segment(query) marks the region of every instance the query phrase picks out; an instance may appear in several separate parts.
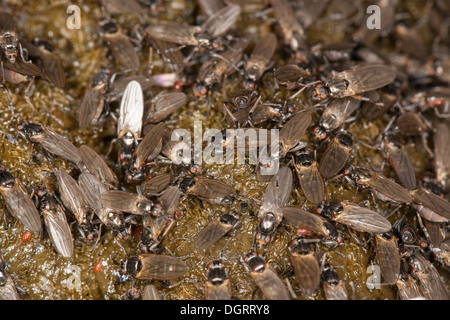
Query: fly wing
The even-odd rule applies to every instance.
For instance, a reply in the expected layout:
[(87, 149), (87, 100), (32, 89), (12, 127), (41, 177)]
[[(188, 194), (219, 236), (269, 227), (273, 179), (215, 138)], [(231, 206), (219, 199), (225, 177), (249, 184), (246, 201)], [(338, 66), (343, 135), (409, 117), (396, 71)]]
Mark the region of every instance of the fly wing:
[(372, 176), (368, 183), (371, 188), (376, 190), (377, 192), (382, 194), (389, 198), (401, 203), (408, 203), (412, 202), (412, 197), (405, 188), (383, 176), (372, 171), (370, 173)]
[(53, 131), (53, 130), (49, 128), (45, 128), (42, 138), (39, 142), (45, 150), (51, 153), (61, 157), (70, 161), (78, 165), (81, 161), (81, 158), (76, 147), (67, 139)]
[(223, 199), (229, 196), (235, 196), (236, 194), (233, 188), (227, 184), (221, 181), (209, 178), (199, 177), (194, 187), (189, 190), (189, 194), (197, 197), (202, 200), (214, 203), (221, 203)]
[(334, 138), (329, 145), (322, 156), (319, 165), (319, 170), (322, 176), (326, 179), (328, 179), (334, 176), (345, 166), (352, 150), (351, 147), (344, 146), (340, 144), (338, 140)]
[(138, 163), (144, 163), (150, 155), (153, 152), (160, 142), (164, 132), (165, 128), (165, 123), (159, 123), (150, 130), (145, 136), (138, 145), (135, 151), (136, 158)]
[(64, 212), (61, 208), (51, 212), (46, 210), (42, 210), (46, 227), (55, 248), (63, 257), (70, 258), (73, 254), (73, 240), (69, 225), (64, 214)]
[(251, 274), (252, 277), (262, 292), (265, 298), (269, 300), (289, 300), (291, 299), (288, 291), (283, 281), (273, 269), (266, 264), (266, 269), (262, 272), (252, 271)]
[(158, 24), (149, 26), (145, 29), (146, 33), (151, 37), (149, 38), (185, 45), (191, 45), (195, 46), (198, 44), (198, 40), (195, 37), (195, 35), (203, 30), (201, 27), (197, 26), (182, 25), (174, 23), (166, 23), (164, 24)]
[(289, 120), (282, 128), (279, 133), (279, 141), (282, 145), (282, 151), (281, 149), (282, 154), (286, 154), (290, 149), (298, 143), (311, 123), (312, 117), (309, 113), (304, 113), (304, 112), (296, 115)]
[(3, 62), (5, 68), (23, 75), (32, 76), (37, 76), (41, 74), (42, 72), (40, 68), (32, 63), (23, 61), (21, 57), (17, 57), (15, 62), (11, 63), (8, 59)]
[(252, 52), (248, 61), (245, 66), (245, 71), (248, 76), (256, 78), (259, 78), (264, 72), (273, 55), (277, 45), (277, 41), (276, 36), (271, 32), (267, 32), (258, 42), (255, 46)]
[(139, 69), (139, 57), (129, 37), (124, 34), (120, 33), (112, 34), (105, 33), (103, 36), (105, 40), (109, 43), (109, 47), (113, 56), (118, 63), (122, 66), (127, 69)]
[(56, 174), (59, 191), (64, 206), (72, 212), (76, 218), (79, 225), (82, 225), (85, 219), (85, 211), (88, 206), (87, 200), (84, 194), (75, 180), (75, 179), (66, 172), (62, 170), (57, 170)]
[(353, 95), (378, 89), (387, 85), (393, 81), (396, 76), (396, 72), (394, 69), (384, 65), (368, 65), (344, 71), (337, 74), (335, 78), (338, 79), (347, 80), (349, 84), (346, 91), (350, 93), (349, 95)]
[(400, 258), (399, 251), (396, 238), (391, 236), (391, 239), (386, 239), (382, 236), (377, 234), (375, 237), (376, 243), (376, 251), (377, 257), (383, 277), (385, 282), (389, 284), (394, 284), (397, 282), (400, 272)]
[(80, 186), (90, 207), (94, 210), (99, 219), (105, 224), (108, 224), (108, 219), (107, 214), (110, 210), (105, 210), (100, 200), (100, 195), (108, 190), (106, 188), (103, 184), (98, 178), (91, 174), (87, 173), (83, 173), (79, 175), (78, 181)]
[(148, 201), (144, 196), (128, 192), (122, 191), (117, 191), (113, 190), (111, 191), (107, 191), (101, 194), (99, 198), (102, 205), (117, 211), (120, 211), (139, 215), (143, 214), (142, 210), (138, 206), (139, 203), (148, 202)]
[(448, 144), (450, 140), (450, 132), (449, 127), (447, 123), (441, 123), (436, 126), (436, 130), (433, 137), (434, 144), (435, 166), (437, 180), (440, 182), (444, 181), (449, 174), (450, 176), (450, 148)]
[(143, 182), (140, 186), (142, 192), (147, 195), (154, 195), (160, 193), (170, 182), (170, 174), (166, 174), (164, 173), (158, 175), (147, 181)]
[(261, 203), (261, 205), (258, 216), (262, 215), (265, 212), (272, 212), (275, 214), (281, 212), (281, 209), (287, 205), (292, 190), (293, 180), (291, 169), (287, 167), (280, 167), (278, 173), (273, 176), (267, 188)]
[(298, 172), (300, 185), (304, 194), (308, 200), (315, 204), (317, 204), (325, 200), (326, 195), (325, 192), (325, 185), (322, 177), (319, 171), (317, 162), (314, 162), (311, 166), (302, 169)]
[(291, 253), (291, 260), (294, 270), (296, 277), (303, 292), (307, 295), (311, 295), (320, 284), (320, 268), (317, 256), (312, 253), (305, 254)]
[(110, 168), (100, 156), (93, 149), (86, 145), (82, 145), (79, 149), (79, 153), (83, 162), (86, 166), (89, 172), (94, 175), (98, 177), (103, 183), (118, 187), (118, 179), (114, 172)]
[(142, 128), (142, 124), (144, 107), (143, 93), (141, 85), (138, 81), (133, 80), (129, 82), (126, 88), (122, 97), (120, 108), (120, 112), (119, 116), (117, 132), (119, 140), (126, 132), (131, 132), (135, 138), (140, 138)]
[(331, 284), (325, 282), (323, 283), (323, 287), (325, 295), (326, 300), (348, 300), (347, 290), (346, 290), (345, 286), (342, 281), (339, 281), (339, 283), (335, 285), (331, 285)]
[(207, 19), (202, 25), (202, 29), (206, 30), (210, 33), (213, 38), (220, 36), (227, 32), (236, 22), (241, 12), (240, 6), (237, 4), (233, 4), (225, 7), (216, 12)]
[(172, 216), (175, 212), (177, 209), (180, 202), (181, 194), (181, 190), (176, 186), (172, 186), (167, 189), (158, 199), (161, 204), (163, 212), (167, 215)]
[(232, 229), (232, 225), (222, 223), (219, 217), (212, 221), (204, 228), (200, 232), (194, 239), (193, 245), (196, 250), (202, 250), (208, 248), (216, 242), (229, 231)]
[(173, 70), (180, 69), (184, 66), (184, 59), (181, 51), (174, 48), (177, 48), (177, 44), (172, 42), (165, 41), (153, 38), (155, 39), (151, 39), (151, 44), (155, 49), (161, 57), (165, 63), (167, 65)]
[(392, 227), (390, 222), (385, 218), (376, 212), (371, 210), (367, 208), (362, 207), (355, 204), (347, 203), (342, 203), (344, 208), (343, 212), (337, 216), (336, 215), (335, 221), (349, 226), (349, 227), (358, 231), (364, 232), (377, 233), (381, 233), (390, 231)]
[(185, 93), (179, 92), (171, 92), (158, 96), (149, 109), (146, 118), (146, 123), (157, 123), (163, 120), (171, 114), (177, 110), (184, 105), (185, 105), (187, 97)]
[(414, 202), (418, 203), (431, 210), (437, 214), (450, 220), (450, 203), (446, 200), (427, 190), (420, 187), (417, 189), (410, 192), (413, 198), (414, 198)]
[(103, 108), (102, 97), (102, 93), (100, 90), (96, 89), (91, 86), (88, 86), (85, 91), (84, 95), (82, 99), (81, 105), (78, 116), (78, 122), (80, 129), (86, 129), (93, 121), (97, 120)]
[(395, 149), (397, 150), (392, 150), (389, 154), (390, 163), (394, 169), (401, 183), (406, 189), (411, 190), (416, 187), (416, 179), (414, 169), (409, 157), (405, 150), (399, 149)]
[(0, 287), (0, 299), (1, 301), (6, 300), (20, 300), (20, 296), (19, 296), (13, 280), (12, 280), (11, 276), (7, 276), (6, 282), (1, 286)]
[(187, 265), (179, 258), (166, 255), (146, 254), (142, 254), (139, 256), (142, 261), (142, 267), (141, 271), (137, 274), (136, 278), (141, 279), (167, 280), (171, 280), (182, 277), (188, 270)]
[(283, 216), (287, 221), (296, 227), (306, 229), (311, 231), (318, 235), (324, 236), (328, 236), (328, 232), (326, 230), (324, 226), (324, 219), (320, 216), (316, 214), (311, 213), (300, 208), (292, 207), (284, 207), (282, 210)]
[(26, 228), (32, 232), (37, 233), (41, 231), (42, 225), (38, 211), (25, 187), (18, 179), (15, 179), (14, 186), (11, 188), (0, 188), (0, 192), (4, 199), (9, 212), (17, 219), (22, 223), (23, 223)]
[(271, 5), (273, 8), (275, 17), (283, 35), (284, 40), (285, 44), (289, 45), (293, 48), (297, 48), (302, 46), (305, 39), (304, 30), (296, 17), (292, 8), (287, 0), (270, 0)]

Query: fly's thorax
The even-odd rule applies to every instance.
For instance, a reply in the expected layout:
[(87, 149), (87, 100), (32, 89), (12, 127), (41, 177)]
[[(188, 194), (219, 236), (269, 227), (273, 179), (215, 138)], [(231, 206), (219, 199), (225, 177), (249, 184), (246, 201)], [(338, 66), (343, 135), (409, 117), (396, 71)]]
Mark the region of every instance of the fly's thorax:
[(230, 212), (221, 216), (220, 218), (220, 222), (224, 224), (226, 224), (235, 225), (239, 220), (242, 215), (243, 214), (234, 210)]
[(315, 251), (315, 244), (310, 242), (311, 243), (306, 242), (301, 238), (297, 238), (292, 240), (289, 248), (291, 252), (292, 253), (296, 253), (301, 255), (305, 255), (316, 252)]
[(142, 263), (138, 256), (133, 256), (121, 262), (121, 272), (122, 274), (126, 274), (134, 277), (142, 268)]
[(34, 136), (39, 136), (37, 135), (43, 134), (44, 130), (42, 126), (38, 124), (29, 122), (25, 120), (21, 120), (17, 125), (17, 128), (19, 131), (24, 133), (29, 139), (33, 139)]
[(251, 252), (244, 255), (244, 261), (247, 265), (250, 271), (253, 272), (264, 272), (265, 270), (265, 266), (266, 264), (264, 259), (259, 255), (255, 252)]
[(186, 194), (189, 190), (191, 188), (195, 185), (196, 182), (194, 177), (185, 177), (180, 181), (179, 186), (181, 191)]
[(220, 260), (212, 260), (208, 265), (207, 275), (207, 280), (213, 284), (214, 285), (220, 285), (225, 281), (228, 279), (227, 273), (226, 272), (224, 263)]
[(15, 179), (13, 175), (9, 172), (5, 170), (1, 165), (0, 168), (0, 188), (13, 188), (15, 184)]
[(302, 167), (310, 167), (315, 161), (313, 157), (308, 153), (305, 151), (303, 150), (297, 154), (295, 158), (295, 164), (299, 170)]
[(333, 269), (329, 263), (326, 263), (322, 272), (321, 277), (321, 281), (324, 282), (328, 283), (330, 285), (335, 286), (339, 284), (340, 280), (339, 276), (338, 275), (334, 269)]
[(342, 132), (344, 133), (339, 133), (336, 137), (340, 144), (347, 147), (352, 147), (353, 143), (353, 138), (351, 134), (347, 132)]
[(318, 206), (317, 211), (319, 213), (323, 216), (330, 219), (334, 219), (337, 216), (342, 213), (344, 209), (341, 203), (339, 202), (329, 202), (327, 203), (323, 202)]

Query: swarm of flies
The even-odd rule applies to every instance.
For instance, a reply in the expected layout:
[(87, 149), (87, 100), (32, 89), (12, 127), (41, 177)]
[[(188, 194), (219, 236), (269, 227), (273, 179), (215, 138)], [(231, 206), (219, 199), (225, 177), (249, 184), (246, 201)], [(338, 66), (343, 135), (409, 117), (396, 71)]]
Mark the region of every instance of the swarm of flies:
[[(419, 18), (398, 2), (377, 1), (383, 19), (380, 28), (367, 29), (364, 13), (358, 14), (354, 4), (324, 0), (314, 2), (281, 0), (239, 2), (216, 0), (195, 0), (181, 17), (171, 13), (167, 1), (100, 1), (102, 16), (96, 22), (95, 36), (105, 55), (71, 101), (73, 122), (80, 139), (37, 117), (15, 119), (16, 141), (28, 145), (29, 161), (47, 165), (38, 184), (21, 178), (20, 165), (0, 160), (0, 196), (6, 231), (15, 220), (35, 238), (33, 253), (27, 259), (33, 259), (46, 242), (57, 258), (77, 264), (80, 246), (88, 246), (91, 252), (103, 246), (109, 233), (118, 249), (110, 260), (114, 262), (114, 286), (120, 299), (159, 300), (179, 289), (193, 292), (182, 299), (228, 300), (233, 298), (278, 300), (307, 299), (339, 300), (376, 298), (449, 300), (448, 273), (450, 266), (449, 226), (450, 212), (450, 59), (449, 6), (442, 1), (427, 1), (423, 8), (426, 17)], [(74, 80), (67, 67), (73, 58), (54, 41), (43, 37), (27, 38), (27, 24), (4, 7), (0, 8), (0, 73), (5, 100), (14, 111), (12, 96), (21, 90), (28, 96), (36, 84), (64, 91)], [(187, 130), (184, 122), (200, 110), (205, 121), (215, 123), (227, 149), (231, 140), (225, 129), (262, 135), (277, 129), (277, 139), (257, 142), (259, 153), (256, 163), (211, 165), (196, 157), (190, 145), (175, 129)], [(15, 284), (14, 268), (8, 264), (9, 248), (0, 248), (0, 299), (28, 299), (28, 292)], [(346, 257), (355, 246), (367, 265), (375, 265), (380, 271), (377, 278), (356, 279)], [(320, 27), (337, 32), (338, 38), (320, 34)], [(230, 148), (245, 154), (252, 142)], [(213, 166), (227, 168), (221, 176)], [(232, 169), (244, 167), (248, 176)], [(245, 179), (253, 192), (241, 186)], [(204, 140), (201, 147), (218, 143)], [(381, 47), (390, 40), (389, 50)], [(97, 140), (85, 139), (95, 133)], [(269, 149), (278, 155), (266, 156)]]

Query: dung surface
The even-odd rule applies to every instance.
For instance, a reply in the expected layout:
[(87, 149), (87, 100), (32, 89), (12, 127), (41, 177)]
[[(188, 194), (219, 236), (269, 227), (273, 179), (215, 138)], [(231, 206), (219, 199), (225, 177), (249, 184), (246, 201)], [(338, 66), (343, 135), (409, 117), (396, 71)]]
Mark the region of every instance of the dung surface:
[[(55, 250), (46, 231), (40, 238), (36, 233), (28, 243), (20, 240), (26, 229), (6, 211), (0, 223), (0, 248), (7, 265), (6, 272), (12, 276), (22, 298), (32, 300), (73, 299), (121, 299), (132, 285), (141, 289), (148, 283), (154, 283), (166, 299), (205, 299), (203, 290), (208, 262), (223, 257), (232, 286), (232, 295), (244, 300), (261, 298), (260, 292), (241, 261), (243, 255), (251, 250), (257, 218), (258, 205), (268, 184), (257, 180), (254, 165), (205, 165), (203, 175), (226, 182), (235, 189), (239, 197), (229, 206), (214, 205), (204, 202), (202, 208), (197, 198), (183, 198), (179, 208), (183, 214), (161, 245), (168, 249), (164, 253), (183, 258), (189, 268), (184, 282), (168, 289), (173, 282), (135, 280), (116, 285), (120, 259), (138, 254), (139, 225), (133, 227), (133, 235), (125, 241), (115, 239), (106, 226), (98, 243), (87, 242), (78, 232), (74, 218), (67, 213), (74, 240), (74, 255), (70, 258), (62, 258)], [(6, 94), (0, 95), (0, 163), (28, 187), (46, 185), (52, 190), (58, 190), (53, 168), (62, 168), (77, 178), (79, 171), (73, 164), (51, 155), (47, 158), (39, 145), (26, 141), (16, 130), (17, 122), (24, 119), (50, 127), (76, 145), (87, 144), (104, 157), (116, 135), (116, 120), (111, 115), (118, 116), (119, 102), (109, 104), (109, 114), (103, 113), (98, 124), (81, 131), (78, 126), (77, 117), (83, 93), (91, 78), (103, 63), (109, 65), (114, 72), (123, 72), (127, 75), (147, 75), (149, 70), (149, 47), (139, 48), (140, 68), (136, 71), (124, 71), (113, 58), (98, 32), (97, 22), (106, 15), (97, 1), (74, 2), (81, 10), (81, 29), (68, 29), (67, 2), (34, 1), (33, 6), (23, 5), (21, 1), (7, 1), (7, 6), (23, 32), (23, 39), (45, 38), (62, 60), (67, 78), (67, 85), (62, 89), (38, 77), (28, 89), (28, 82), (16, 85), (6, 83), (13, 104), (9, 104)], [(366, 283), (371, 275), (369, 267), (375, 249), (372, 235), (353, 231), (354, 238), (345, 226), (338, 225), (344, 236), (344, 242), (333, 250), (319, 244), (317, 250), (334, 267), (346, 286), (350, 299), (397, 299), (396, 286), (384, 285), (371, 291)], [(208, 99), (199, 99), (193, 93), (192, 86), (182, 87), (188, 98), (185, 105), (166, 119), (168, 130), (183, 128), (193, 133), (194, 121), (201, 121), (203, 128), (225, 129), (234, 127), (227, 123), (222, 105), (227, 93), (240, 89), (243, 72), (232, 74), (213, 88)], [(274, 96), (272, 68), (296, 61), (283, 45), (273, 12), (265, 1), (251, 1), (243, 9), (234, 30), (237, 34), (250, 33), (255, 37), (245, 52), (247, 58), (256, 40), (267, 31), (275, 31), (278, 43), (270, 67), (256, 89), (265, 102)], [(399, 109), (393, 106), (387, 113), (371, 121), (359, 111), (343, 127), (353, 135), (354, 149), (348, 164), (380, 170), (387, 177), (397, 180), (395, 173), (381, 152), (374, 147), (376, 139), (393, 117), (399, 115)], [(312, 24), (306, 28), (307, 46), (349, 40), (356, 31), (366, 23), (365, 9), (369, 4), (357, 1), (359, 5), (348, 9), (346, 1), (330, 1)], [(137, 25), (151, 25), (163, 20), (194, 25), (204, 18), (196, 1), (161, 1), (159, 9), (153, 12), (147, 8), (139, 15), (111, 14), (124, 31), (134, 37), (132, 30)], [(292, 271), (288, 247), (296, 230), (286, 222), (282, 222), (264, 257), (278, 274), (289, 280), (297, 299), (325, 299), (320, 287), (310, 298), (303, 295)], [(417, 224), (414, 210), (404, 205), (391, 215), (397, 205), (373, 199), (369, 192), (355, 188), (343, 178), (326, 181), (329, 201), (349, 200), (356, 203), (366, 200), (388, 218), (392, 224), (405, 214), (412, 223)], [(209, 221), (233, 209), (242, 211), (240, 200), (255, 199), (249, 210), (245, 210), (237, 229), (203, 252), (192, 251), (192, 239)], [(408, 1), (408, 7), (399, 4), (395, 9), (417, 33), (425, 48), (432, 49), (431, 45), (438, 35), (433, 25), (423, 21), (423, 14), (430, 15), (431, 2)], [(413, 61), (407, 47), (400, 44), (392, 25), (371, 41), (403, 74), (407, 61)], [(432, 162), (419, 137), (399, 134), (411, 159), (418, 181), (427, 172), (433, 172)], [(306, 207), (312, 212), (314, 206), (305, 199), (293, 169), (294, 183), (289, 205)], [(311, 87), (293, 100), (297, 111), (313, 106)], [(174, 177), (181, 172), (177, 165), (156, 162), (151, 168), (152, 173), (170, 172)], [(152, 75), (173, 72), (157, 54), (153, 53)], [(311, 150), (320, 150), (321, 144), (314, 136), (311, 125), (302, 139)], [(281, 87), (273, 102), (282, 104), (293, 92)], [(117, 145), (115, 145), (106, 163), (117, 172)], [(146, 93), (153, 97), (173, 89), (154, 86)], [(324, 108), (310, 110), (316, 125)], [(441, 275), (448, 285), (448, 271), (436, 263)], [(398, 79), (397, 90), (406, 96), (415, 93), (404, 89)], [(277, 127), (278, 123), (269, 121), (262, 125), (266, 128)], [(124, 184), (124, 189), (134, 192), (136, 186)], [(437, 120), (432, 112), (427, 114), (431, 122)], [(198, 64), (191, 67), (193, 74), (200, 68)], [(327, 78), (330, 74), (320, 74), (316, 79)], [(449, 37), (440, 40), (448, 46)], [(427, 140), (432, 148), (432, 133)], [(4, 208), (4, 200), (0, 198), (0, 208)], [(448, 51), (443, 57), (449, 59)]]

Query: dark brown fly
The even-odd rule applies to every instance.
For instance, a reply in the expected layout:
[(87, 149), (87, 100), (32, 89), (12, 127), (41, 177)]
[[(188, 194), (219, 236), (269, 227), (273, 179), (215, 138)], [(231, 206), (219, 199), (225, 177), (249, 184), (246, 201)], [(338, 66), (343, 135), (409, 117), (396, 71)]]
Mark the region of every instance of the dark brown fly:
[(104, 108), (105, 104), (105, 95), (108, 90), (110, 80), (111, 76), (111, 71), (109, 68), (102, 66), (99, 71), (91, 79), (89, 84), (85, 89), (80, 108), (78, 116), (78, 122), (80, 129), (86, 129), (89, 125), (97, 123), (98, 120)]
[(39, 233), (42, 229), (42, 225), (38, 211), (24, 185), (3, 167), (0, 164), (0, 193), (5, 201), (6, 207), (10, 213), (24, 225), (30, 232)]
[(426, 189), (419, 187), (418, 189), (410, 191), (414, 203), (413, 206), (418, 213), (425, 219), (434, 222), (444, 222), (450, 220), (450, 202)]
[(247, 46), (251, 39), (251, 35), (245, 35), (240, 38), (235, 39), (233, 43), (228, 45), (226, 50), (220, 53), (220, 56), (214, 55), (203, 64), (202, 65), (197, 75), (197, 82), (194, 87), (194, 92), (198, 97), (202, 97), (206, 96), (211, 88), (216, 84), (220, 83), (224, 76), (228, 76), (235, 72), (237, 69), (236, 65), (240, 62), (243, 52)]
[(161, 242), (167, 233), (170, 232), (175, 225), (175, 222), (181, 217), (177, 211), (180, 202), (181, 192), (177, 186), (172, 186), (164, 191), (155, 204), (155, 208), (160, 210), (159, 214), (156, 217), (150, 214), (144, 216), (143, 223), (143, 228), (139, 245), (141, 252), (145, 253), (150, 252), (154, 252), (157, 247)]
[(298, 238), (293, 240), (289, 248), (290, 254), (290, 260), (294, 270), (296, 278), (304, 294), (308, 296), (312, 295), (320, 283), (320, 268), (319, 261), (314, 243), (306, 243), (302, 241), (302, 238)]
[[(225, 110), (230, 117), (229, 119), (231, 119), (237, 127), (246, 125), (249, 119), (249, 113), (254, 104), (258, 101), (259, 97), (256, 91), (247, 89), (239, 89), (227, 95), (227, 100), (224, 101), (223, 106)], [(230, 111), (234, 109), (234, 112)]]
[(289, 47), (292, 51), (297, 52), (302, 49), (304, 49), (305, 41), (305, 35), (303, 27), (299, 22), (295, 15), (295, 13), (293, 9), (287, 0), (270, 0), (270, 3), (273, 8), (275, 17), (278, 25), (279, 25), (283, 40), (284, 44)]
[(396, 280), (396, 285), (398, 293), (398, 298), (401, 300), (408, 300), (422, 297), (419, 287), (415, 279), (409, 274), (408, 270), (409, 268), (403, 259), (400, 269), (400, 273), (397, 282)]
[(305, 80), (311, 77), (311, 73), (308, 70), (304, 69), (296, 64), (287, 64), (278, 67), (274, 69), (273, 74), (276, 80), (279, 85), (293, 91), (295, 89), (306, 86), (303, 84)]
[(199, 250), (206, 249), (215, 243), (221, 238), (231, 231), (234, 227), (235, 228), (242, 214), (236, 211), (231, 211), (213, 220), (204, 228), (200, 231), (194, 239), (193, 244), (194, 249)]
[(92, 224), (91, 210), (89, 204), (85, 195), (75, 179), (63, 170), (57, 170), (56, 174), (60, 197), (60, 198), (64, 205), (75, 217), (80, 230), (86, 239), (93, 240), (98, 236), (98, 230), (95, 230)]
[(292, 189), (293, 183), (293, 179), (291, 169), (287, 167), (280, 167), (277, 174), (272, 177), (270, 182), (267, 187), (258, 212), (258, 223), (255, 232), (255, 238), (257, 245), (267, 245), (272, 241), (276, 231), (276, 229), (282, 220), (283, 216), (282, 210), (288, 203)]
[(376, 251), (377, 259), (379, 263), (382, 275), (385, 283), (391, 284), (395, 284), (398, 280), (400, 272), (400, 259), (399, 250), (396, 237), (394, 237), (392, 233), (382, 233), (380, 234), (376, 234), (375, 237)]
[(310, 124), (313, 117), (308, 113), (303, 112), (296, 115), (291, 118), (283, 127), (279, 133), (279, 142), (281, 146), (280, 154), (280, 158), (283, 158), (289, 151), (294, 151), (300, 147), (306, 146), (300, 142), (301, 137), (302, 138)]
[(19, 35), (16, 24), (13, 17), (8, 13), (0, 10), (0, 53), (1, 69), (3, 81), (5, 81), (5, 68), (17, 73), (28, 76), (36, 76), (42, 73), (41, 72), (40, 68), (28, 61), (26, 61), (23, 55), (22, 47), (19, 41)]
[(73, 240), (69, 224), (68, 224), (64, 209), (49, 192), (47, 189), (39, 189), (37, 192), (39, 199), (39, 207), (44, 219), (47, 231), (55, 249), (60, 255), (66, 258), (70, 258), (73, 254), (74, 247), (73, 244)]
[(328, 105), (324, 111), (319, 121), (318, 127), (314, 128), (314, 132), (315, 136), (319, 139), (325, 139), (330, 132), (342, 126), (349, 117), (353, 113), (358, 109), (360, 105), (360, 101), (355, 99), (349, 98), (342, 99), (333, 99)]
[(159, 123), (151, 129), (139, 143), (134, 152), (132, 159), (128, 168), (127, 179), (130, 180), (138, 180), (142, 178), (146, 169), (148, 163), (159, 155), (162, 147), (162, 137), (164, 133), (165, 127), (165, 123)]
[(150, 38), (185, 45), (199, 47), (214, 47), (214, 39), (225, 34), (235, 23), (239, 16), (241, 11), (239, 5), (229, 5), (212, 14), (201, 26), (182, 25), (174, 23), (157, 24), (149, 26), (145, 30)]
[(383, 143), (384, 149), (388, 156), (390, 164), (394, 169), (401, 183), (406, 189), (411, 190), (416, 188), (416, 179), (414, 169), (412, 165), (411, 161), (404, 147), (401, 143), (399, 139), (394, 133), (388, 133), (383, 136)]
[(334, 269), (329, 263), (325, 263), (324, 267), (321, 274), (321, 279), (322, 285), (326, 300), (348, 300), (348, 296), (346, 288), (344, 282), (340, 279), (338, 275)]
[(206, 300), (229, 300), (232, 298), (231, 289), (231, 283), (228, 277), (226, 272), (224, 263), (220, 260), (213, 260), (208, 264), (207, 275), (206, 273), (207, 280), (205, 283), (205, 287), (204, 291)]
[(310, 154), (305, 150), (301, 150), (295, 157), (295, 167), (301, 188), (306, 198), (312, 203), (316, 204), (320, 203), (326, 199), (326, 191), (324, 182), (322, 177), (320, 173), (318, 164)]
[(77, 165), (81, 163), (81, 158), (79, 154), (78, 149), (68, 140), (51, 129), (42, 125), (22, 120), (17, 125), (17, 129), (25, 135), (27, 139), (31, 141), (39, 144), (47, 151), (62, 158), (70, 161)]
[(197, 177), (189, 177), (183, 178), (180, 182), (179, 186), (183, 193), (187, 195), (195, 197), (202, 201), (205, 201), (214, 204), (231, 204), (232, 198), (236, 196), (236, 193), (232, 187), (225, 183), (221, 181), (214, 179), (199, 176)]
[(319, 163), (319, 170), (323, 178), (328, 179), (332, 178), (342, 170), (346, 164), (350, 156), (352, 151), (353, 139), (351, 134), (347, 132), (341, 132), (332, 139), (327, 148), (323, 154)]
[(49, 81), (55, 85), (61, 88), (65, 87), (66, 81), (65, 71), (60, 57), (53, 49), (49, 43), (43, 39), (36, 38), (31, 42), (25, 41), (21, 41), (23, 46), (27, 51), (30, 58), (38, 61), (35, 61), (36, 65), (42, 70), (40, 77)]
[(398, 127), (399, 130), (403, 133), (410, 135), (418, 135), (426, 131), (427, 127), (424, 121), (420, 115), (418, 114), (420, 113), (412, 112), (405, 112), (397, 118), (396, 123)]
[(187, 97), (185, 93), (179, 92), (171, 92), (156, 96), (155, 98), (146, 102), (144, 106), (146, 114), (144, 117), (144, 123), (157, 123), (163, 120), (186, 104)]
[(398, 184), (382, 175), (373, 171), (362, 168), (350, 168), (347, 173), (353, 179), (357, 186), (370, 189), (374, 196), (383, 201), (390, 201), (396, 203), (407, 204), (411, 203), (413, 199), (407, 190)]
[(328, 81), (325, 84), (316, 86), (315, 97), (319, 99), (325, 99), (329, 97), (334, 98), (341, 98), (358, 95), (362, 93), (370, 91), (386, 86), (394, 80), (396, 76), (395, 70), (385, 65), (367, 65), (358, 67), (337, 73)]
[(89, 172), (94, 175), (101, 180), (104, 184), (116, 187), (118, 186), (118, 179), (116, 175), (112, 169), (108, 166), (100, 155), (90, 147), (86, 145), (82, 145), (79, 149), (79, 153), (83, 163), (86, 167)]
[(342, 201), (340, 202), (336, 202), (322, 203), (317, 209), (318, 212), (324, 216), (338, 223), (344, 224), (353, 229), (361, 232), (378, 233), (384, 233), (390, 231), (392, 227), (391, 223), (385, 218), (375, 211), (369, 209), (347, 201)]
[(100, 201), (100, 195), (108, 191), (107, 189), (100, 180), (93, 175), (88, 173), (82, 173), (78, 178), (79, 185), (89, 205), (103, 224), (112, 229), (114, 235), (121, 239), (127, 239), (131, 234), (131, 226), (124, 221), (123, 213), (109, 208), (102, 205)]
[(106, 207), (110, 208), (116, 211), (125, 212), (137, 215), (154, 214), (154, 206), (153, 202), (146, 198), (145, 196), (133, 193), (122, 191), (110, 190), (112, 191), (107, 191), (101, 194), (99, 199), (102, 205)]
[(108, 43), (109, 48), (114, 58), (117, 62), (121, 66), (126, 69), (134, 69), (134, 70), (139, 68), (139, 57), (131, 40), (123, 31), (121, 27), (117, 23), (112, 20), (108, 18), (103, 18), (99, 23), (103, 40)]
[(254, 89), (257, 82), (261, 77), (266, 70), (267, 66), (271, 59), (275, 51), (277, 44), (277, 40), (275, 34), (269, 32), (264, 35), (260, 39), (255, 46), (250, 56), (248, 61), (244, 65), (245, 75), (245, 79), (243, 83), (244, 88), (249, 89)]
[(329, 220), (317, 214), (312, 213), (297, 207), (286, 207), (282, 209), (284, 219), (300, 230), (303, 234), (305, 230), (313, 234), (318, 235), (327, 239), (339, 242), (341, 241), (340, 236), (336, 228), (333, 223)]
[(420, 253), (418, 251), (414, 256), (410, 258), (409, 263), (411, 270), (412, 275), (419, 280), (419, 286), (420, 290), (425, 298), (429, 300), (449, 300), (449, 294), (444, 283), (435, 267)]
[(126, 274), (130, 275), (140, 280), (173, 280), (182, 277), (188, 270), (188, 265), (180, 259), (176, 257), (166, 255), (148, 254), (140, 254), (140, 255), (131, 257), (128, 259), (122, 262), (122, 266), (121, 271)]
[(264, 297), (269, 300), (290, 300), (291, 298), (288, 289), (283, 281), (269, 263), (266, 263), (263, 257), (259, 255), (255, 252), (250, 252), (245, 254), (243, 259), (245, 263), (246, 268), (257, 285), (262, 292)]

